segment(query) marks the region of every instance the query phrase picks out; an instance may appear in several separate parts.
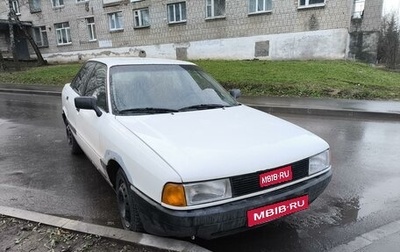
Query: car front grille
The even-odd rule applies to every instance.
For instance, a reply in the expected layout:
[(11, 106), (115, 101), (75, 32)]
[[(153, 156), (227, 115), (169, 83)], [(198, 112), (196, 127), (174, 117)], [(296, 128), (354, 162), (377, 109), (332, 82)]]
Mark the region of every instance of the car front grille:
[[(261, 174), (275, 170), (275, 169), (261, 171), (249, 174), (241, 175), (230, 178), (232, 190), (232, 197), (236, 197), (244, 195), (249, 194), (263, 190), (276, 186), (284, 184), (284, 183), (278, 184), (276, 185), (272, 185), (268, 187), (260, 187), (259, 182), (259, 177)], [(288, 165), (292, 165), (293, 178), (291, 181), (285, 182), (286, 183), (292, 182), (305, 177), (308, 176), (309, 159), (305, 159)], [(275, 168), (279, 169), (280, 167)]]

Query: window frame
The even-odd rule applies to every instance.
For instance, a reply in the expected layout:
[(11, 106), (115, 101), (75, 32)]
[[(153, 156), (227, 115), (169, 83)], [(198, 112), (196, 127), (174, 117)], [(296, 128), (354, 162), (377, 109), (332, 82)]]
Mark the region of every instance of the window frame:
[[(38, 29), (39, 32), (38, 33), (40, 37), (41, 38), (37, 38), (36, 33), (34, 31), (32, 32), (33, 36), (33, 38), (35, 42), (38, 47), (47, 47), (49, 46), (47, 33), (46, 26), (35, 26), (31, 28), (34, 29)], [(40, 41), (40, 45), (39, 46), (38, 41)], [(44, 33), (45, 35), (45, 36), (43, 35)]]
[(326, 0), (321, 0), (324, 2), (322, 3), (309, 4), (309, 1), (311, 0), (304, 0), (305, 2), (305, 4), (303, 5), (301, 5), (301, 1), (303, 0), (298, 0), (298, 9), (317, 8), (315, 7), (324, 7), (326, 3)]
[[(57, 46), (61, 46), (68, 45), (72, 44), (72, 40), (71, 35), (69, 22), (62, 22), (60, 23), (56, 23), (54, 24), (56, 35)], [(58, 34), (60, 34), (60, 37), (62, 41), (63, 35), (66, 35), (66, 38), (67, 42), (65, 43), (63, 42), (59, 43), (59, 39)], [(61, 25), (61, 27), (59, 28), (57, 28), (57, 25)], [(64, 26), (66, 24), (69, 26)], [(64, 31), (65, 33), (62, 32)]]
[[(43, 11), (41, 9), (41, 0), (29, 0), (29, 5), (30, 13), (35, 13)], [(32, 3), (36, 2), (38, 6), (38, 9), (33, 8), (34, 4)]]
[(12, 0), (10, 1), (11, 3), (11, 7), (14, 11), (15, 15), (21, 15), (20, 11), (20, 7), (19, 0)]
[[(362, 19), (364, 11), (365, 11), (365, 0), (354, 0), (353, 3), (352, 19)], [(362, 10), (358, 11), (359, 10), (355, 10), (357, 9), (358, 5), (362, 6)]]
[[(122, 11), (117, 11), (115, 12), (107, 13), (108, 20), (109, 26), (109, 31), (112, 32), (119, 31), (123, 31), (124, 29), (124, 27)], [(114, 28), (112, 27), (112, 23), (117, 24), (116, 19), (117, 21), (118, 14), (120, 14), (120, 22), (119, 20), (120, 27), (116, 27)], [(115, 17), (113, 22), (113, 16)]]
[(52, 6), (54, 8), (63, 8), (64, 6), (64, 0), (51, 0)]
[[(173, 24), (186, 23), (187, 21), (187, 10), (186, 1), (182, 1), (180, 2), (176, 2), (167, 4), (167, 16), (168, 24)], [(174, 20), (170, 20), (170, 6), (174, 6), (173, 7)], [(177, 8), (175, 7), (178, 7), (179, 11), (180, 20), (177, 20), (177, 11), (176, 13)], [(184, 8), (181, 7), (184, 5)], [(184, 20), (183, 17), (183, 13), (184, 15)]]
[[(97, 41), (97, 36), (95, 22), (94, 17), (89, 17), (85, 18), (87, 29), (88, 27), (89, 38), (89, 42)], [(90, 22), (90, 19), (94, 20), (92, 21), (94, 22)]]
[[(138, 29), (139, 28), (145, 28), (150, 27), (150, 16), (149, 7), (144, 7), (146, 8), (135, 9), (133, 10), (134, 28)], [(146, 24), (143, 23), (143, 12), (146, 12), (147, 10), (148, 23)], [(138, 20), (138, 24), (137, 22)]]
[(75, 0), (76, 4), (80, 4), (85, 3), (91, 1), (89, 0)]
[[(266, 13), (271, 13), (273, 8), (273, 0), (249, 0), (248, 3), (248, 15), (254, 15)], [(251, 1), (255, 1), (255, 2), (254, 6), (256, 7), (255, 11), (250, 10), (251, 5), (250, 3)], [(257, 10), (260, 1), (264, 2), (263, 3), (263, 10)], [(267, 10), (266, 8), (267, 6), (267, 1), (270, 1), (271, 3), (271, 8)]]
[[(205, 11), (206, 19), (212, 19), (225, 18), (226, 16), (226, 1), (224, 0), (205, 0)], [(224, 6), (223, 15), (215, 15), (215, 1), (224, 1)], [(211, 9), (211, 14), (212, 15), (208, 16), (208, 7), (212, 8)]]

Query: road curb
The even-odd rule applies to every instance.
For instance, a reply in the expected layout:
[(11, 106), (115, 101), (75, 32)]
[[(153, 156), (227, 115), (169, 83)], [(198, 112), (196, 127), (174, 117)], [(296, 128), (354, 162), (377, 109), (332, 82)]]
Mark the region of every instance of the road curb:
[(396, 113), (386, 112), (364, 111), (349, 110), (341, 109), (322, 109), (318, 108), (286, 107), (282, 106), (266, 105), (254, 104), (246, 103), (245, 105), (249, 106), (256, 109), (269, 113), (283, 113), (303, 115), (329, 116), (344, 117), (375, 119), (398, 120), (400, 120), (400, 114)]
[(391, 235), (400, 232), (400, 220), (390, 223), (378, 228), (371, 231), (363, 234), (357, 237), (353, 240), (345, 244), (340, 245), (329, 250), (329, 252), (352, 252), (361, 251), (374, 243)]
[(20, 89), (14, 89), (4, 88), (0, 88), (0, 92), (11, 93), (29, 94), (43, 95), (60, 96), (61, 96), (61, 92), (57, 91), (36, 90)]
[(78, 232), (90, 234), (112, 239), (140, 245), (147, 247), (151, 247), (168, 251), (185, 252), (208, 252), (210, 251), (192, 243), (173, 239), (160, 237), (142, 233), (138, 233), (121, 229), (92, 224), (55, 216), (25, 210), (2, 206), (0, 206), (0, 214), (11, 217), (39, 223), (47, 225), (61, 228)]

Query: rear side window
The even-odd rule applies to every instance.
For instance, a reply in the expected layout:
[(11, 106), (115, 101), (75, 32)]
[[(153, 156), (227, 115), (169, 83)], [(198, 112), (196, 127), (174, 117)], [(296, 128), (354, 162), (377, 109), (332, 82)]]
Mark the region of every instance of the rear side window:
[(95, 62), (87, 62), (80, 70), (73, 80), (71, 84), (71, 88), (75, 90), (78, 94), (83, 95), (85, 91), (86, 87), (87, 81), (93, 71), (94, 68), (96, 64)]

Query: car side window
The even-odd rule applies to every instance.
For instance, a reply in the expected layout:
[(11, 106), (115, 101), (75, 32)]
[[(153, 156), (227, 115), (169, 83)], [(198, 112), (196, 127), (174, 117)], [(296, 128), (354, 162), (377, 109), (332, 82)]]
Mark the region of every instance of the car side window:
[(94, 68), (92, 75), (89, 78), (87, 82), (86, 88), (83, 94), (85, 96), (93, 96), (97, 98), (97, 106), (108, 112), (107, 106), (106, 89), (106, 83), (107, 69), (106, 65), (99, 63), (98, 62)]
[(95, 62), (87, 62), (80, 70), (73, 80), (71, 84), (71, 88), (75, 90), (78, 94), (83, 95), (86, 88), (86, 83), (94, 68), (96, 64)]

